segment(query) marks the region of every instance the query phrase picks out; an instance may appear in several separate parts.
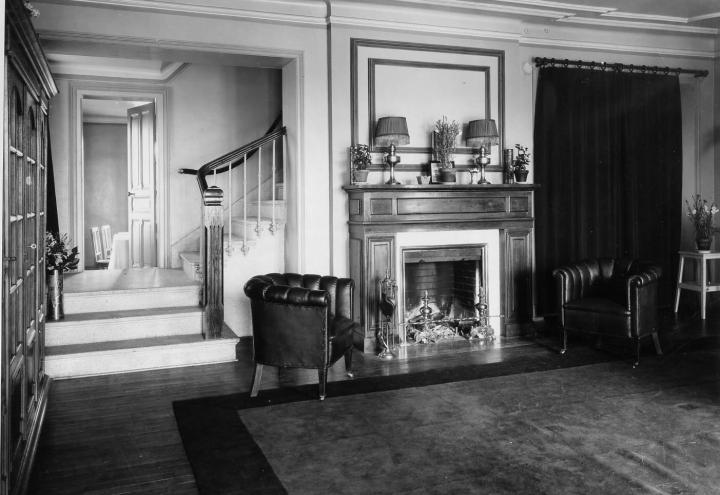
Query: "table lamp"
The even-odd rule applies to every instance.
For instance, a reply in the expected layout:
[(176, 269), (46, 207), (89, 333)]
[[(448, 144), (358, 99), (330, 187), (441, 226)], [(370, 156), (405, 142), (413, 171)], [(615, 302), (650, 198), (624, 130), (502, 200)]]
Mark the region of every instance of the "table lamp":
[(475, 160), (480, 168), (480, 178), (477, 183), (480, 184), (490, 184), (485, 175), (485, 167), (490, 164), (491, 160), (489, 153), (490, 146), (499, 144), (499, 136), (496, 124), (493, 119), (481, 119), (469, 121), (466, 137), (466, 144), (471, 147), (479, 147), (479, 153)]
[(390, 179), (385, 183), (390, 185), (401, 184), (395, 179), (394, 170), (396, 164), (400, 162), (400, 158), (396, 153), (396, 145), (405, 145), (409, 143), (409, 137), (407, 123), (405, 117), (381, 117), (377, 122), (375, 130), (375, 144), (379, 146), (390, 146), (390, 152), (385, 154), (384, 158), (390, 169)]

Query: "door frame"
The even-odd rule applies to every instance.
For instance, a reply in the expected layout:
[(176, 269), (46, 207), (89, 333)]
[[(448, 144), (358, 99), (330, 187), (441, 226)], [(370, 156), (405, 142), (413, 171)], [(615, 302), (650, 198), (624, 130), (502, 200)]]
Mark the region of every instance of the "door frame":
[[(156, 197), (156, 259), (158, 268), (169, 268), (169, 227), (167, 201), (168, 175), (167, 156), (168, 142), (166, 129), (167, 121), (166, 108), (167, 92), (165, 88), (139, 86), (115, 83), (75, 83), (70, 84), (71, 97), (70, 108), (70, 140), (68, 176), (69, 207), (74, 210), (69, 212), (70, 230), (76, 243), (81, 244), (85, 234), (84, 207), (84, 180), (82, 100), (88, 96), (96, 99), (155, 100), (156, 143), (155, 185)], [(84, 271), (84, 257), (81, 255), (77, 271)]]

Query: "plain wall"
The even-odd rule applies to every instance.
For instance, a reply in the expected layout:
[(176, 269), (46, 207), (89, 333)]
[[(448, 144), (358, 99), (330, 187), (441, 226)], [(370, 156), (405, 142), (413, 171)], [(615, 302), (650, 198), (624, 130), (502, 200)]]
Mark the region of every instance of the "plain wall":
[(92, 268), (96, 266), (90, 227), (110, 226), (113, 233), (127, 231), (128, 225), (127, 190), (127, 128), (125, 124), (84, 123), (83, 127), (84, 161), (84, 181), (85, 197), (84, 210), (86, 231), (84, 235), (84, 256), (86, 268)]

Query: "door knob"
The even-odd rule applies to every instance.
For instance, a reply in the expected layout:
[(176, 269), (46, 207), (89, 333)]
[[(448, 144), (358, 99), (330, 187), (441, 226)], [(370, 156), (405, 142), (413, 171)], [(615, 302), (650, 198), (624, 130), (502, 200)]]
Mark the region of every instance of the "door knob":
[(128, 193), (128, 197), (135, 196), (135, 193), (130, 191)]

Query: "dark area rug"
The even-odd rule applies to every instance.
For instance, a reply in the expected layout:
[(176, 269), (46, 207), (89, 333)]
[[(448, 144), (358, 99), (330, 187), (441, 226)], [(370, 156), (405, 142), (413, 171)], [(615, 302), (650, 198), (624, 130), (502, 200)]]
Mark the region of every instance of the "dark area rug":
[(720, 352), (713, 348), (702, 348), (666, 356), (644, 358), (640, 367), (633, 370), (626, 360), (610, 361), (611, 355), (581, 348), (564, 357), (549, 351), (496, 363), (328, 383), (328, 399), (317, 402), (317, 385), (263, 391), (253, 400), (248, 393), (175, 402), (173, 411), (201, 494), (291, 493), (715, 493), (720, 479)]

